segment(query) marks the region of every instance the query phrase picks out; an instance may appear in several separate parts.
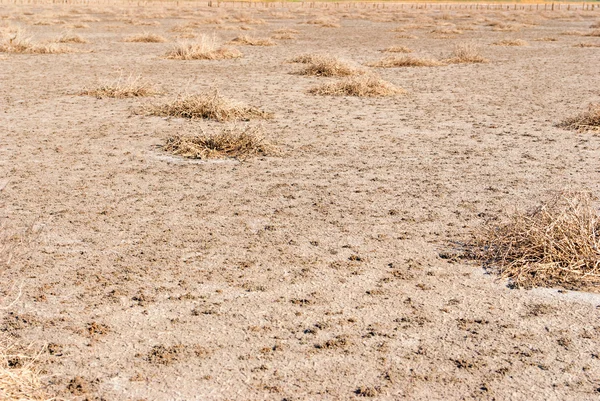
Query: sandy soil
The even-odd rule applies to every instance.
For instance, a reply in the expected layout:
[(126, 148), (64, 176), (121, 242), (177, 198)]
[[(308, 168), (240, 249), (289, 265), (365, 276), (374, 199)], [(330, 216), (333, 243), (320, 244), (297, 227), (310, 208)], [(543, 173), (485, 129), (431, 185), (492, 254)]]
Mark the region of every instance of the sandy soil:
[[(88, 40), (88, 44), (67, 44), (77, 52), (66, 54), (0, 54), (0, 185), (1, 235), (12, 250), (12, 260), (0, 268), (0, 333), (17, 342), (49, 347), (39, 359), (48, 393), (69, 399), (143, 400), (339, 400), (366, 397), (384, 400), (591, 400), (600, 398), (600, 297), (596, 294), (552, 289), (514, 289), (476, 264), (448, 258), (452, 241), (468, 240), (472, 229), (513, 209), (531, 207), (556, 190), (571, 188), (600, 192), (600, 135), (561, 130), (553, 125), (600, 100), (600, 48), (573, 48), (579, 42), (600, 44), (600, 38), (564, 33), (591, 32), (590, 24), (600, 20), (600, 11), (527, 11), (347, 8), (272, 7), (240, 8), (177, 7), (164, 5), (142, 7), (1, 6), (0, 29), (25, 28), (36, 42), (52, 41), (68, 29)], [(258, 122), (283, 153), (279, 156), (214, 162), (191, 161), (167, 154), (160, 147), (168, 135), (215, 129), (219, 123), (137, 115), (139, 107), (184, 93), (199, 93), (215, 87), (228, 97), (275, 113), (273, 121)], [(391, 45), (409, 46), (417, 56), (447, 57), (455, 43), (476, 42), (489, 63), (417, 68), (371, 69), (409, 93), (389, 98), (319, 97), (305, 93), (309, 87), (336, 79), (295, 76), (298, 66), (284, 61), (305, 52), (329, 53), (358, 66), (384, 57), (380, 50)], [(224, 43), (240, 34), (266, 38), (280, 28), (294, 28), (300, 33), (271, 47), (238, 46), (245, 56), (235, 61), (169, 61), (162, 57), (179, 40), (173, 27), (199, 21), (188, 33), (209, 35)], [(76, 93), (133, 73), (157, 85), (162, 93), (152, 98), (98, 99)], [(124, 38), (144, 31), (166, 36), (167, 43), (125, 43)], [(504, 38), (527, 40), (529, 46), (509, 47), (491, 45)], [(323, 16), (334, 19), (340, 28), (305, 23)], [(464, 33), (445, 35), (432, 30), (457, 26)], [(497, 31), (499, 21), (515, 31)], [(222, 24), (205, 23), (218, 17)]]

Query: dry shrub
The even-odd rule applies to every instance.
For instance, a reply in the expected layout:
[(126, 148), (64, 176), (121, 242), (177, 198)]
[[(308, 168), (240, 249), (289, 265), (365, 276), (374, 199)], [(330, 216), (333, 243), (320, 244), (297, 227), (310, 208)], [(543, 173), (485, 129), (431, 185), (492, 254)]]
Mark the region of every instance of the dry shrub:
[(375, 62), (368, 64), (369, 66), (374, 67), (386, 68), (403, 67), (427, 67), (440, 66), (445, 64), (435, 59), (427, 58), (422, 58), (406, 55), (401, 56), (391, 56)]
[(600, 37), (600, 29), (596, 29), (591, 32), (588, 33), (584, 36), (595, 37)]
[(595, 104), (590, 104), (587, 110), (574, 117), (565, 120), (557, 125), (559, 127), (574, 130), (581, 132), (588, 131), (600, 131), (600, 103)]
[(391, 46), (381, 50), (381, 52), (392, 53), (411, 53), (412, 51), (411, 49), (403, 46)]
[(456, 44), (451, 55), (445, 62), (457, 64), (462, 63), (485, 63), (489, 61), (480, 54), (479, 46), (472, 43), (462, 43), (460, 44)]
[(319, 76), (326, 77), (342, 77), (360, 74), (363, 73), (362, 71), (351, 67), (337, 59), (333, 57), (325, 56), (318, 57), (311, 57), (312, 61), (304, 68), (296, 73), (299, 75)]
[(308, 92), (312, 94), (319, 95), (344, 96), (371, 97), (377, 97), (390, 96), (405, 93), (403, 89), (399, 88), (388, 82), (376, 76), (370, 75), (355, 77), (349, 77), (333, 83), (326, 84), (312, 88)]
[(323, 55), (315, 53), (305, 53), (307, 54), (303, 54), (299, 55), (287, 60), (288, 63), (293, 63), (308, 64), (316, 62), (321, 59), (326, 57), (328, 57)]
[(125, 98), (151, 96), (157, 93), (153, 85), (139, 77), (135, 77), (129, 76), (126, 80), (120, 77), (114, 82), (103, 84), (96, 88), (92, 89), (85, 89), (78, 94), (82, 95), (92, 96), (99, 99), (106, 98)]
[(231, 44), (245, 45), (254, 46), (273, 46), (276, 44), (272, 39), (268, 38), (256, 38), (250, 37), (246, 35), (241, 35), (228, 42)]
[(498, 41), (493, 43), (493, 45), (504, 46), (526, 46), (529, 44), (525, 41), (520, 39), (503, 39), (505, 40)]
[(164, 56), (168, 59), (189, 60), (217, 60), (241, 58), (244, 55), (238, 50), (225, 47), (216, 47), (214, 39), (212, 40), (208, 39), (204, 35), (199, 43), (182, 43), (178, 44)]
[(573, 47), (588, 48), (593, 48), (600, 47), (600, 43), (588, 43), (583, 42), (573, 45)]
[(72, 49), (62, 45), (54, 43), (40, 44), (32, 43), (30, 38), (24, 36), (24, 32), (18, 31), (10, 36), (9, 38), (0, 43), (0, 52), (12, 53), (35, 54), (59, 54), (72, 52)]
[(600, 216), (593, 204), (594, 200), (590, 193), (572, 192), (564, 192), (557, 195), (548, 202), (528, 212), (518, 212), (511, 216), (508, 221), (500, 224), (486, 224), (480, 231), (476, 232), (473, 240), (468, 246), (468, 256), (483, 262), (485, 266), (496, 270), (504, 277), (511, 278), (515, 284), (527, 287), (541, 285), (561, 285), (571, 287), (578, 287), (600, 283)]
[(204, 94), (182, 96), (176, 99), (160, 105), (150, 105), (143, 109), (143, 112), (148, 115), (167, 117), (167, 116), (194, 119), (209, 119), (219, 121), (242, 120), (247, 121), (253, 119), (269, 119), (274, 116), (270, 113), (264, 112), (257, 108), (237, 103), (225, 98), (219, 94), (218, 90), (214, 90), (208, 93)]
[(245, 159), (252, 156), (258, 155), (262, 155), (266, 156), (278, 153), (273, 145), (265, 140), (261, 129), (248, 127), (242, 129), (234, 128), (223, 128), (219, 132), (208, 134), (203, 132), (193, 135), (181, 135), (177, 134), (167, 138), (166, 143), (162, 149), (184, 157), (196, 159), (227, 158)]
[(13, 343), (12, 345), (4, 335), (0, 337), (0, 399), (10, 401), (15, 400), (50, 400), (51, 398), (44, 392), (40, 378), (41, 370), (38, 366), (37, 361), (44, 348), (35, 353), (32, 349), (18, 349)]
[(81, 44), (88, 43), (85, 39), (78, 35), (71, 33), (65, 33), (59, 37), (56, 41), (58, 43), (77, 43)]
[(125, 42), (144, 43), (163, 43), (167, 41), (167, 39), (162, 36), (155, 34), (144, 32), (144, 33), (136, 35), (130, 36), (124, 39)]

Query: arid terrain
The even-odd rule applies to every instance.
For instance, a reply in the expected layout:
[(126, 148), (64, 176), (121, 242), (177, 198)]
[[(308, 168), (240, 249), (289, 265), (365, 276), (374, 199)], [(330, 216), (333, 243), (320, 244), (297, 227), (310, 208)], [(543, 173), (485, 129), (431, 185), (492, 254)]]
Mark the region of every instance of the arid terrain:
[[(600, 195), (600, 132), (569, 130), (555, 126), (600, 101), (600, 10), (533, 7), (500, 9), (357, 4), (220, 3), (170, 3), (139, 5), (0, 5), (0, 342), (7, 350), (7, 372), (31, 363), (39, 384), (25, 399), (114, 400), (486, 400), (596, 400), (600, 398), (600, 296), (595, 288), (518, 288), (477, 262), (461, 258), (462, 247), (484, 223), (536, 206), (557, 190), (585, 190)], [(243, 158), (191, 159), (169, 152), (164, 146), (170, 136), (214, 132), (223, 129), (258, 129), (275, 151)], [(319, 72), (311, 75), (291, 59), (307, 54), (333, 57), (359, 77), (378, 76), (396, 89), (388, 96), (330, 96), (308, 90), (344, 79)], [(266, 113), (258, 118), (216, 119), (172, 117), (157, 108), (179, 97), (213, 92)], [(168, 52), (183, 43), (221, 47), (214, 59), (179, 59)], [(140, 81), (153, 90), (119, 98), (105, 97), (95, 89)], [(429, 66), (383, 67), (385, 57), (425, 61)], [(454, 62), (454, 50), (467, 47), (484, 62)], [(136, 35), (159, 36), (156, 43), (131, 41)]]

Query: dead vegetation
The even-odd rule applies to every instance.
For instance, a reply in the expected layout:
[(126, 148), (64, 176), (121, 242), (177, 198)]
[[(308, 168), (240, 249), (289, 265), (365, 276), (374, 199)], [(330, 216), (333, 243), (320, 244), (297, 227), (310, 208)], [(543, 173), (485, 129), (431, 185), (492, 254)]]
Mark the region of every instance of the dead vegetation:
[(591, 43), (579, 42), (581, 43), (574, 44), (573, 47), (586, 48), (595, 48), (600, 47), (600, 43)]
[(600, 132), (600, 102), (595, 104), (590, 104), (587, 110), (574, 117), (565, 120), (556, 126), (567, 129), (574, 130), (581, 132), (590, 131)]
[(241, 35), (229, 41), (229, 44), (245, 45), (252, 46), (273, 46), (277, 44), (271, 39), (269, 38), (256, 38), (245, 35)]
[(155, 34), (145, 32), (137, 35), (130, 36), (124, 39), (124, 42), (143, 43), (162, 43), (168, 40), (162, 36)]
[(9, 53), (36, 54), (59, 54), (72, 52), (72, 49), (63, 45), (54, 43), (38, 44), (31, 41), (31, 38), (25, 36), (24, 32), (18, 31), (8, 36), (9, 37), (0, 43), (0, 52)]
[(239, 50), (225, 47), (216, 47), (214, 42), (203, 37), (201, 41), (197, 43), (181, 43), (177, 45), (164, 56), (168, 59), (187, 60), (215, 60), (234, 59), (243, 57), (243, 54)]
[(516, 212), (505, 222), (498, 224), (489, 223), (476, 233), (473, 240), (468, 245), (468, 257), (484, 262), (485, 267), (497, 270), (503, 277), (510, 278), (516, 285), (525, 287), (555, 285), (577, 288), (600, 284), (600, 217), (591, 194), (583, 192), (565, 192), (559, 194), (540, 206), (528, 212)]
[(59, 37), (56, 41), (58, 43), (73, 43), (82, 44), (89, 43), (85, 39), (78, 35), (71, 33), (65, 33)]
[(150, 96), (158, 93), (152, 84), (138, 76), (138, 77), (129, 76), (128, 78), (124, 79), (120, 77), (113, 82), (106, 83), (92, 89), (85, 89), (79, 93), (79, 95), (95, 97), (99, 99), (106, 98), (126, 98)]
[(310, 61), (306, 67), (297, 72), (298, 75), (318, 76), (325, 77), (343, 77), (361, 74), (364, 72), (352, 67), (333, 57), (327, 56), (307, 56)]
[(445, 62), (454, 64), (467, 63), (485, 63), (489, 61), (480, 54), (480, 49), (476, 44), (470, 43), (461, 43), (455, 45), (452, 53), (448, 59), (444, 60)]
[(585, 34), (585, 36), (594, 37), (600, 37), (600, 29), (595, 29), (597, 30), (594, 30)]
[(200, 159), (210, 159), (229, 158), (246, 159), (252, 156), (261, 155), (265, 156), (272, 155), (277, 153), (274, 146), (265, 140), (261, 128), (255, 127), (246, 127), (242, 129), (236, 127), (222, 128), (219, 132), (213, 133), (208, 133), (202, 132), (192, 135), (180, 135), (178, 134), (168, 137), (163, 148), (164, 150), (187, 158)]
[(405, 93), (404, 89), (399, 88), (388, 82), (376, 76), (370, 75), (364, 75), (362, 76), (345, 78), (337, 82), (326, 84), (312, 88), (307, 92), (317, 95), (344, 96), (369, 97), (379, 97), (390, 96)]
[(38, 359), (43, 349), (36, 351), (30, 348), (18, 349), (15, 345), (10, 343), (6, 336), (2, 335), (0, 338), (0, 399), (5, 400), (26, 400), (28, 401), (47, 400), (51, 399), (44, 390), (40, 379), (41, 369), (38, 364)]
[(428, 67), (441, 66), (445, 64), (440, 61), (430, 58), (424, 58), (407, 55), (401, 56), (391, 56), (375, 62), (367, 64), (372, 67), (386, 68), (407, 67)]
[(404, 46), (391, 46), (381, 50), (381, 52), (388, 53), (411, 53), (412, 51), (411, 49)]
[(221, 121), (241, 120), (246, 121), (253, 119), (269, 119), (273, 117), (272, 113), (264, 112), (257, 108), (238, 103), (221, 96), (217, 89), (213, 91), (203, 94), (181, 96), (171, 101), (161, 104), (147, 106), (141, 111), (148, 115), (167, 117), (173, 117), (193, 119), (207, 119)]
[(526, 46), (529, 44), (525, 41), (520, 39), (505, 39), (493, 43), (493, 45), (502, 46)]

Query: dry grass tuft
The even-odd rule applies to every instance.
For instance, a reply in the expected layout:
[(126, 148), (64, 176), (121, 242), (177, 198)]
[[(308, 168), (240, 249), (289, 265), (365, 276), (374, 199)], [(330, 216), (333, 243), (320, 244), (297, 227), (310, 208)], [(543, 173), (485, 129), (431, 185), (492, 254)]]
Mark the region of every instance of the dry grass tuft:
[(444, 63), (434, 59), (426, 58), (422, 58), (406, 55), (402, 56), (391, 56), (375, 62), (368, 64), (369, 66), (374, 67), (384, 68), (405, 67), (428, 67), (439, 66), (444, 65)]
[(587, 32), (585, 36), (594, 37), (600, 37), (600, 29), (597, 29), (592, 31), (588, 33)]
[(145, 43), (163, 43), (168, 40), (162, 36), (155, 34), (145, 32), (137, 35), (130, 36), (124, 39), (124, 42)]
[(250, 37), (246, 35), (241, 35), (228, 42), (231, 44), (245, 45), (254, 46), (273, 46), (277, 44), (271, 39), (269, 38), (256, 38)]
[(219, 60), (240, 58), (244, 55), (238, 50), (225, 47), (216, 47), (214, 41), (215, 40), (209, 40), (204, 35), (199, 43), (182, 43), (178, 44), (164, 56), (168, 59), (189, 60)]
[(285, 34), (296, 35), (301, 33), (297, 30), (289, 28), (281, 28), (283, 29), (278, 29), (273, 31), (272, 33), (275, 34)]
[(59, 37), (56, 41), (58, 43), (75, 43), (82, 44), (89, 43), (85, 39), (78, 35), (71, 33), (65, 33)]
[(166, 143), (163, 148), (164, 150), (187, 158), (200, 159), (230, 158), (245, 159), (252, 156), (259, 155), (267, 156), (277, 154), (275, 147), (264, 139), (261, 128), (250, 128), (240, 129), (235, 128), (223, 128), (220, 132), (208, 134), (203, 132), (193, 135), (174, 135), (167, 138)]
[(583, 42), (573, 45), (573, 47), (588, 48), (593, 48), (600, 47), (600, 43), (588, 43)]
[(451, 55), (445, 62), (450, 63), (456, 64), (465, 63), (485, 63), (489, 61), (480, 54), (479, 46), (471, 43), (462, 43), (460, 44), (456, 44)]
[(414, 35), (408, 34), (398, 34), (400, 35), (396, 35), (395, 38), (404, 39), (417, 39), (418, 37)]
[(535, 41), (548, 42), (553, 42), (557, 41), (557, 39), (552, 37), (541, 37), (543, 38), (539, 38), (535, 39)]
[(134, 77), (130, 76), (124, 80), (120, 77), (115, 81), (111, 83), (107, 83), (93, 89), (85, 89), (78, 95), (91, 96), (99, 99), (106, 98), (125, 98), (151, 96), (157, 93), (153, 85), (144, 80), (139, 77)]
[(5, 400), (47, 400), (52, 399), (44, 392), (40, 377), (41, 370), (37, 366), (37, 360), (43, 349), (35, 353), (30, 350), (18, 350), (3, 335), (0, 339), (0, 399)]
[(587, 110), (574, 117), (565, 120), (557, 125), (559, 127), (574, 130), (581, 132), (590, 131), (600, 131), (600, 103), (595, 104), (590, 104)]
[(381, 50), (381, 52), (390, 53), (411, 53), (412, 51), (411, 49), (403, 46), (391, 46)]
[(303, 54), (299, 55), (287, 60), (286, 62), (291, 63), (309, 64), (312, 63), (317, 62), (317, 61), (326, 57), (328, 57), (324, 55), (315, 53), (305, 53), (307, 54)]
[(59, 54), (72, 52), (72, 49), (55, 43), (40, 44), (32, 43), (30, 38), (24, 36), (23, 31), (18, 31), (13, 34), (7, 39), (0, 43), (0, 52), (11, 53), (34, 54)]
[(317, 95), (344, 96), (371, 97), (377, 97), (390, 96), (405, 93), (403, 89), (399, 88), (388, 82), (376, 76), (368, 75), (346, 78), (337, 82), (325, 84), (317, 87), (312, 88), (307, 92)]
[(195, 119), (209, 119), (219, 121), (242, 120), (247, 121), (253, 119), (271, 119), (273, 115), (253, 107), (234, 102), (221, 96), (217, 90), (204, 94), (183, 96), (164, 104), (148, 106), (142, 110), (145, 114), (150, 115), (166, 117), (173, 117)]
[(342, 77), (361, 74), (363, 73), (363, 71), (353, 68), (333, 57), (325, 56), (316, 57), (312, 55), (311, 60), (306, 67), (297, 72), (298, 75), (320, 76), (325, 77)]
[(526, 46), (529, 44), (525, 41), (520, 39), (503, 39), (505, 40), (498, 41), (493, 43), (493, 45), (504, 46)]
[(499, 224), (488, 224), (475, 234), (473, 241), (469, 244), (467, 256), (483, 262), (485, 266), (497, 270), (504, 277), (510, 278), (517, 286), (560, 285), (574, 288), (600, 284), (600, 216), (593, 204), (594, 200), (590, 193), (565, 192), (556, 196), (548, 202), (526, 213), (516, 213), (506, 222)]

